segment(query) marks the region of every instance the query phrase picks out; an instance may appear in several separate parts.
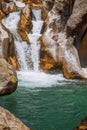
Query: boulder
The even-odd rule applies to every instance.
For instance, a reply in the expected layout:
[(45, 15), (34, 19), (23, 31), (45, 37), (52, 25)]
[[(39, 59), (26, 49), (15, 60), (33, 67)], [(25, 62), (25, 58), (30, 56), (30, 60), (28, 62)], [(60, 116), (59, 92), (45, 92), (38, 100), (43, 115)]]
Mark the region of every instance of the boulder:
[(6, 59), (0, 58), (0, 95), (4, 95), (9, 94), (16, 90), (17, 86), (17, 82), (18, 82), (16, 73), (12, 66), (8, 64), (5, 60)]
[(0, 108), (0, 130), (29, 130), (31, 129), (26, 126), (17, 118), (7, 110), (1, 107)]

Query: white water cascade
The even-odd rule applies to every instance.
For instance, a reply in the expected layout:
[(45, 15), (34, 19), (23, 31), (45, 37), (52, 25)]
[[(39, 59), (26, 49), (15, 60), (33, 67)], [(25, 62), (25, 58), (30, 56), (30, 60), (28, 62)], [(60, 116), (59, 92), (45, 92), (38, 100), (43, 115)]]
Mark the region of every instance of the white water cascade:
[(38, 44), (37, 43), (38, 38), (41, 36), (40, 32), (42, 28), (43, 22), (41, 19), (41, 11), (40, 9), (36, 10), (32, 9), (33, 17), (32, 22), (33, 26), (32, 30), (32, 34), (28, 33), (30, 34), (27, 33), (28, 36), (30, 41), (30, 45), (29, 46), (26, 42), (22, 41), (22, 39), (18, 33), (17, 31), (18, 29), (18, 25), (20, 18), (20, 12), (16, 12), (10, 13), (8, 17), (3, 19), (2, 22), (5, 26), (8, 30), (9, 29), (12, 34), (13, 34), (14, 38), (15, 46), (17, 54), (18, 61), (20, 65), (20, 70), (25, 71), (27, 70), (28, 71), (33, 69), (35, 71), (39, 71), (39, 59), (40, 45)]
[[(41, 9), (32, 9), (32, 23), (33, 27), (32, 29), (32, 33), (26, 33), (29, 39), (30, 43), (29, 45), (28, 43), (23, 41), (21, 37), (18, 33), (18, 26), (20, 18), (20, 11), (11, 13), (5, 18), (2, 21), (2, 22), (7, 29), (13, 34), (15, 46), (16, 51), (19, 64), (20, 64), (20, 71), (18, 72), (17, 73), (19, 81), (19, 86), (29, 86), (27, 87), (31, 86), (31, 88), (38, 87), (49, 87), (56, 83), (61, 84), (63, 80), (66, 82), (66, 80), (63, 76), (62, 74), (56, 75), (52, 75), (41, 72), (39, 67), (40, 45), (39, 43), (38, 45), (38, 40), (41, 36), (41, 31), (43, 24), (43, 20), (41, 18)], [(16, 6), (20, 7), (24, 7), (26, 5), (22, 3), (17, 1), (18, 0), (14, 0)]]
[(41, 19), (41, 10), (39, 9), (32, 9), (33, 18), (32, 19), (33, 28), (32, 29), (32, 34), (28, 34), (27, 32), (27, 34), (30, 40), (30, 44), (31, 42), (30, 46), (31, 50), (30, 48), (31, 52), (30, 50), (31, 54), (31, 58), (33, 63), (33, 69), (34, 71), (38, 71), (39, 69), (39, 59), (40, 53), (39, 55), (40, 50), (40, 46), (37, 42), (37, 41), (41, 35), (40, 33), (42, 28), (43, 22)]
[(23, 70), (28, 70), (29, 69), (29, 65), (27, 61), (28, 61), (27, 56), (26, 58), (26, 54), (30, 53), (29, 52), (29, 47), (27, 43), (23, 41), (22, 40), (22, 39), (18, 33), (17, 31), (18, 27), (18, 23), (20, 19), (20, 12), (12, 12), (14, 13), (10, 13), (8, 17), (3, 19), (2, 22), (5, 26), (8, 30), (9, 29), (12, 34), (13, 34), (15, 45), (16, 50), (17, 54), (18, 61), (20, 65), (20, 69)]

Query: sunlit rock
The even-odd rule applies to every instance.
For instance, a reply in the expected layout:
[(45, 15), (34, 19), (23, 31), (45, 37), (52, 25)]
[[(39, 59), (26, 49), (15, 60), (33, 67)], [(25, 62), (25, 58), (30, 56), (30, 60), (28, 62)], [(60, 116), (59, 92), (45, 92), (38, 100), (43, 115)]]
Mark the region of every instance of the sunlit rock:
[[(83, 3), (83, 5), (81, 5), (83, 7), (82, 14), (85, 14), (87, 9), (86, 6), (86, 4), (84, 7), (84, 2), (85, 4), (87, 3), (82, 0), (80, 1), (77, 0), (75, 4), (74, 5), (74, 1), (69, 2), (68, 0), (66, 1), (63, 0), (59, 1), (55, 0), (52, 8), (51, 9), (47, 9), (49, 13), (48, 12), (48, 16), (46, 20), (46, 25), (45, 30), (42, 36), (42, 41), (46, 48), (45, 48), (54, 60), (59, 66), (62, 70), (65, 77), (69, 79), (79, 78), (84, 79), (86, 78), (87, 80), (87, 77), (85, 77), (84, 73), (81, 67), (77, 51), (73, 44), (75, 43), (74, 38), (72, 34), (68, 32), (69, 20), (70, 15), (72, 14), (72, 16), (73, 16), (72, 9), (74, 8), (75, 11), (75, 8), (80, 8), (80, 6), (79, 7), (77, 6)], [(74, 23), (74, 26), (77, 26), (77, 24), (73, 22), (73, 24), (72, 25), (72, 21), (76, 21), (75, 20), (77, 21), (79, 20), (77, 16), (77, 19), (73, 17), (73, 19), (73, 20), (71, 20), (71, 27), (72, 27)], [(79, 18), (80, 17), (84, 16), (79, 13), (73, 13), (77, 15), (79, 14)], [(44, 7), (46, 7), (47, 1), (44, 1), (45, 3)], [(80, 12), (80, 10), (76, 11), (79, 12)], [(49, 4), (47, 5), (48, 7), (49, 5)], [(77, 36), (76, 33), (75, 36)], [(68, 12), (67, 10), (68, 8)], [(85, 10), (84, 8), (85, 7)]]
[(17, 86), (17, 78), (16, 73), (12, 67), (12, 66), (7, 63), (4, 59), (0, 58), (0, 95), (4, 95), (9, 94), (16, 90)]
[(17, 118), (7, 110), (1, 107), (0, 108), (0, 130), (6, 130), (4, 129), (9, 130), (29, 130), (31, 129), (26, 126)]
[(15, 70), (17, 70), (21, 67), (20, 66), (16, 57), (15, 56), (13, 57), (9, 57), (7, 58), (7, 62), (13, 66)]
[(5, 15), (0, 9), (0, 20), (5, 17)]
[(24, 31), (20, 29), (18, 29), (18, 33), (19, 33), (23, 41), (27, 41), (25, 42), (30, 43), (29, 39), (25, 31)]
[[(0, 35), (0, 58), (3, 58), (7, 60), (8, 62), (9, 57), (14, 58), (15, 57), (16, 59), (16, 54), (14, 44), (13, 36), (12, 35), (5, 27), (1, 22), (0, 24), (0, 32), (1, 30)], [(18, 64), (17, 60), (14, 61), (16, 61), (15, 65), (16, 63), (16, 68), (14, 69), (18, 68)], [(15, 67), (12, 63), (11, 64)]]
[(19, 29), (25, 31), (30, 32), (32, 28), (32, 24), (31, 19), (32, 15), (31, 17), (31, 7), (30, 9), (28, 5), (26, 5), (26, 6), (22, 11), (19, 24)]
[(28, 3), (32, 8), (37, 9), (42, 8), (42, 1), (40, 0), (32, 0), (28, 1)]

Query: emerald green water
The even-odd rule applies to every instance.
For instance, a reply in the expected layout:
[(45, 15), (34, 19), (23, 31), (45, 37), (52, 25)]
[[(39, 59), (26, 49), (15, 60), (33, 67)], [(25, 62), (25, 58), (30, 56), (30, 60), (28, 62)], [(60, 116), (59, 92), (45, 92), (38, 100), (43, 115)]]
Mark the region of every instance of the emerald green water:
[(19, 81), (19, 85), (17, 90), (12, 94), (7, 96), (1, 97), (0, 98), (0, 106), (2, 106), (8, 109), (9, 110), (19, 118), (28, 126), (34, 130), (73, 130), (77, 125), (82, 118), (87, 115), (87, 83), (84, 81), (64, 81), (60, 80), (62, 81), (58, 81), (50, 86), (44, 86), (46, 87), (40, 86), (38, 88), (38, 81), (35, 87), (30, 87), (30, 83), (28, 87), (21, 85), (23, 81)]

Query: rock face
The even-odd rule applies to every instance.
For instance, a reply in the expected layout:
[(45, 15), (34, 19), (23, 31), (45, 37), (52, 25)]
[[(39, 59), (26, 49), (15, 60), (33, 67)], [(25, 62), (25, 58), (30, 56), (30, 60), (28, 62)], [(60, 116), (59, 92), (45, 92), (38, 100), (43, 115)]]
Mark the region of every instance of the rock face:
[(17, 8), (16, 7), (15, 3), (11, 0), (1, 0), (1, 7), (2, 13), (3, 11), (5, 15), (6, 13), (6, 15), (12, 12), (16, 11)]
[(4, 25), (0, 22), (0, 33), (1, 31), (0, 36), (0, 58), (2, 58), (6, 59), (9, 63), (13, 65), (15, 69), (16, 69), (20, 68), (18, 67), (18, 65), (19, 67), (18, 62), (16, 58), (16, 54), (14, 46), (14, 40), (12, 34), (6, 29)]
[(0, 95), (4, 95), (9, 94), (16, 90), (17, 86), (17, 76), (15, 71), (12, 67), (12, 66), (7, 63), (4, 59), (0, 58)]
[[(16, 55), (14, 47), (14, 42), (12, 34), (11, 34), (1, 22), (0, 20), (0, 95), (4, 95), (9, 94), (16, 90), (17, 86), (17, 82), (18, 82), (16, 73), (12, 66), (10, 65), (11, 64), (12, 64), (16, 70), (18, 67), (18, 62), (16, 58)], [(16, 10), (16, 6), (15, 5), (11, 0), (7, 1), (3, 1), (5, 0), (1, 1), (0, 2), (0, 13), (1, 11), (0, 19), (1, 19), (6, 15), (11, 12)], [(10, 63), (10, 64), (6, 63), (8, 62), (7, 61)]]
[(0, 108), (0, 130), (31, 130), (26, 126), (17, 118), (13, 115), (7, 110), (1, 107)]
[(25, 30), (28, 34), (30, 32), (32, 28), (31, 15), (31, 7), (30, 9), (28, 4), (22, 9), (21, 14), (21, 15), (19, 23), (19, 27), (18, 31), (24, 42), (25, 40), (28, 44), (30, 42), (27, 35), (26, 36)]
[[(51, 56), (55, 61), (55, 62), (58, 66), (58, 67), (62, 68), (63, 73), (66, 78), (70, 79), (79, 78), (83, 79), (87, 78), (87, 77), (84, 76), (84, 72), (82, 71), (79, 59), (77, 50), (74, 45), (78, 46), (78, 42), (76, 40), (79, 38), (81, 30), (80, 26), (81, 24), (82, 26), (83, 27), (87, 23), (86, 19), (87, 21), (86, 13), (87, 15), (87, 1), (83, 0), (74, 0), (68, 1), (70, 0), (59, 0), (61, 1), (56, 0), (54, 1), (50, 0), (51, 4), (53, 2), (52, 6), (49, 5), (49, 0), (45, 1), (43, 1), (43, 4), (48, 12), (48, 16), (46, 20), (46, 27), (42, 37), (43, 44), (46, 46), (45, 50), (47, 50)], [(80, 11), (80, 6), (83, 9), (81, 10)], [(76, 13), (77, 12), (79, 13)]]
[(80, 123), (74, 130), (87, 130), (87, 117), (85, 117)]

